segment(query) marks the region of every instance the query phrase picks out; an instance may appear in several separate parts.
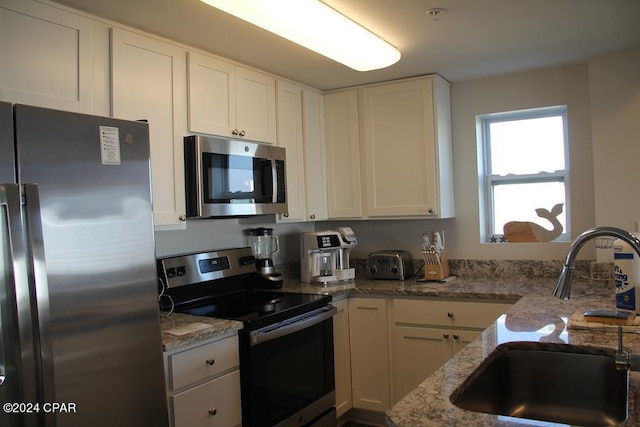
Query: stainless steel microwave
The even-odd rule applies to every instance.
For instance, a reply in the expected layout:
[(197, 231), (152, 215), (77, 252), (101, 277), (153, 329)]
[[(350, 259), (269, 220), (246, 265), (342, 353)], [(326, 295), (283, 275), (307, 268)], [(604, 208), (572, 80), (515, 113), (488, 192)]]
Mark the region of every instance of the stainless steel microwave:
[(184, 138), (186, 202), (187, 217), (224, 217), (287, 213), (285, 170), (285, 148), (264, 144), (211, 136), (191, 135)]

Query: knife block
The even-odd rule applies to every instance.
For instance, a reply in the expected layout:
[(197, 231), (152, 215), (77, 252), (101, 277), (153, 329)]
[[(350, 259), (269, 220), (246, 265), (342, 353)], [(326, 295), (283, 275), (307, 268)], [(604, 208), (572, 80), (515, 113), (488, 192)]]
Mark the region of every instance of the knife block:
[(443, 251), (440, 255), (440, 264), (427, 263), (425, 256), (424, 275), (424, 280), (428, 281), (431, 280), (437, 281), (442, 280), (450, 276), (450, 270), (448, 265), (448, 261)]

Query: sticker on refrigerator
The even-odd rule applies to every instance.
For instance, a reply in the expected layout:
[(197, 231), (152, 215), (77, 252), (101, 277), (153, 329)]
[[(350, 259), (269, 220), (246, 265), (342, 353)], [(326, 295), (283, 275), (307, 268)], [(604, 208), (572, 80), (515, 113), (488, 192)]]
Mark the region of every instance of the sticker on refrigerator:
[(121, 165), (120, 148), (119, 128), (108, 126), (99, 126), (100, 134), (101, 156), (101, 163), (104, 165)]

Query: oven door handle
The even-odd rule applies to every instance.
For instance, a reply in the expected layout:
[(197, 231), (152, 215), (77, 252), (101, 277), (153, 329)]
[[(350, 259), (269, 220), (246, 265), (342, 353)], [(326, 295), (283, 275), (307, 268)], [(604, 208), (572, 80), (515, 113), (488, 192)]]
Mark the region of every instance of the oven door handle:
[(250, 341), (252, 346), (286, 336), (324, 321), (331, 318), (336, 314), (337, 310), (334, 306), (329, 306), (313, 311), (310, 316), (309, 313), (301, 319), (279, 324), (274, 326), (273, 325), (250, 332)]

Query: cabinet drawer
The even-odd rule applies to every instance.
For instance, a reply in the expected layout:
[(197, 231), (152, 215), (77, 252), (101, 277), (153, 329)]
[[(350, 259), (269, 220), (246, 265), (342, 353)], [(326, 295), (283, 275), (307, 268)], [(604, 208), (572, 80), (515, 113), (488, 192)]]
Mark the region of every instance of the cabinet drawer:
[(415, 299), (393, 299), (394, 322), (399, 323), (467, 327), (484, 329), (510, 308), (512, 304), (503, 303), (457, 301), (420, 300)]
[(234, 336), (206, 344), (202, 346), (169, 356), (169, 369), (172, 389), (175, 390), (190, 384), (218, 374), (234, 367), (239, 366), (239, 358), (237, 337)]
[(235, 370), (216, 379), (178, 394), (172, 397), (174, 416), (174, 427), (185, 427), (240, 426), (242, 421), (241, 414), (240, 380), (239, 371)]

